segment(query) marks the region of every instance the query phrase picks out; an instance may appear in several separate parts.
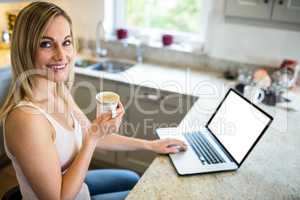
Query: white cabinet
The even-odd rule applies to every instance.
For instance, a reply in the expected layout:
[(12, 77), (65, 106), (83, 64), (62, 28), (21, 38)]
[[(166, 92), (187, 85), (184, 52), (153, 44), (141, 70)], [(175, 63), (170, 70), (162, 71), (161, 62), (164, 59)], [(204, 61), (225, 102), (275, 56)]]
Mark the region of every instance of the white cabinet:
[(272, 18), (274, 20), (285, 22), (294, 23), (300, 23), (300, 0), (275, 0), (275, 3)]
[(227, 0), (225, 7), (225, 15), (232, 17), (238, 17), (250, 19), (257, 19), (275, 22), (296, 23), (300, 23), (300, 0)]
[(273, 0), (227, 0), (225, 11), (225, 14), (228, 16), (243, 17), (247, 18), (262, 19), (270, 19), (271, 17), (272, 3)]

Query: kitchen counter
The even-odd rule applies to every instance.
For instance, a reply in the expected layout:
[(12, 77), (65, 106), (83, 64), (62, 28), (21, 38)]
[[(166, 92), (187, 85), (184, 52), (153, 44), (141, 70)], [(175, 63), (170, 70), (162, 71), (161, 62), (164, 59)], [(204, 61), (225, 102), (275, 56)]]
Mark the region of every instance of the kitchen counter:
[(96, 71), (91, 69), (75, 67), (75, 73), (81, 74), (94, 77), (99, 77), (105, 79), (116, 81), (124, 83), (136, 85), (158, 89), (167, 91), (172, 92), (196, 96), (200, 96), (207, 87), (211, 87), (213, 91), (215, 89), (215, 85), (211, 85), (211, 83), (217, 84), (221, 85), (225, 83), (231, 85), (234, 83), (230, 81), (221, 80), (222, 73), (214, 71), (206, 70), (198, 70), (186, 68), (182, 68), (158, 65), (146, 63), (141, 64), (137, 63), (133, 67), (123, 72), (119, 73), (112, 73), (100, 71)]
[[(265, 106), (259, 105), (274, 117), (274, 121), (238, 171), (188, 176), (178, 176), (168, 157), (169, 156), (158, 156), (153, 162), (130, 193), (127, 200), (158, 199), (225, 199), (300, 199), (300, 179), (298, 175), (300, 168), (300, 136), (299, 132), (300, 128), (299, 122), (300, 112), (287, 111), (279, 108)], [(205, 124), (212, 110), (207, 110), (207, 106), (212, 107), (216, 101), (211, 99), (211, 104), (210, 102), (199, 99), (178, 127), (184, 130), (192, 130), (198, 127), (195, 125)]]
[[(131, 192), (127, 198), (128, 200), (157, 199), (252, 199), (300, 199), (300, 179), (298, 175), (300, 170), (300, 134), (298, 134), (300, 127), (298, 120), (300, 117), (300, 112), (282, 107), (260, 106), (274, 117), (274, 120), (270, 127), (238, 171), (234, 172), (218, 173), (188, 176), (178, 176), (168, 156), (158, 156), (149, 167)], [(117, 74), (102, 72), (79, 68), (75, 68), (75, 73), (108, 79), (125, 83), (145, 86), (173, 92), (197, 96), (199, 97), (188, 114), (185, 117), (178, 128), (185, 130), (196, 130), (200, 125), (204, 125), (229, 87), (235, 83), (222, 79), (222, 73), (210, 71), (191, 70), (187, 69), (153, 65), (149, 64), (137, 64), (136, 66), (124, 72)], [(291, 92), (294, 104), (300, 105), (300, 89)], [(0, 68), (9, 64), (7, 61), (8, 57), (5, 58), (1, 55), (10, 55), (6, 52), (0, 51)]]
[[(300, 112), (292, 109), (286, 109), (288, 106), (275, 107), (259, 104), (259, 106), (274, 117), (274, 121), (256, 146), (240, 168), (234, 172), (217, 173), (209, 174), (186, 176), (178, 176), (168, 156), (158, 156), (146, 171), (137, 184), (129, 194), (127, 200), (158, 199), (259, 199), (300, 199), (300, 179), (298, 175), (300, 170), (300, 134), (298, 134), (300, 127), (298, 120), (300, 117)], [(198, 96), (198, 99), (189, 112), (182, 121), (178, 128), (186, 131), (198, 129), (200, 126), (205, 124), (228, 89), (233, 83), (222, 79), (220, 73), (199, 71), (193, 71), (177, 68), (165, 67), (148, 64), (138, 64), (138, 65), (120, 74), (112, 74), (82, 69), (75, 69), (76, 73), (79, 73), (127, 83), (145, 86), (169, 91)], [(293, 99), (294, 104), (300, 105), (300, 90), (298, 89), (288, 93)]]

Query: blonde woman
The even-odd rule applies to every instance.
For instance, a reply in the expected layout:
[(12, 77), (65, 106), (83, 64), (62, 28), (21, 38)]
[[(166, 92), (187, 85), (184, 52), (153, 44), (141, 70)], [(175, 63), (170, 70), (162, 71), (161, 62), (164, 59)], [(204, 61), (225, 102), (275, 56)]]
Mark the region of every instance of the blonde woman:
[(147, 141), (114, 134), (119, 128), (124, 112), (123, 105), (119, 103), (117, 111), (117, 117), (112, 119), (110, 114), (102, 114), (91, 123), (78, 107), (69, 92), (72, 79), (72, 64), (75, 54), (71, 19), (62, 9), (52, 3), (40, 2), (35, 2), (22, 9), (17, 18), (12, 36), (11, 59), (13, 78), (9, 93), (0, 111), (0, 118), (3, 122), (6, 153), (11, 160), (17, 176), (23, 199), (28, 200), (34, 200), (39, 199), (43, 200), (74, 199), (124, 199), (130, 190), (138, 180), (138, 175), (128, 170), (101, 170), (87, 171), (96, 145), (106, 150), (132, 151), (144, 149), (164, 154), (178, 152), (178, 146), (182, 149), (187, 148), (182, 141), (171, 139)]

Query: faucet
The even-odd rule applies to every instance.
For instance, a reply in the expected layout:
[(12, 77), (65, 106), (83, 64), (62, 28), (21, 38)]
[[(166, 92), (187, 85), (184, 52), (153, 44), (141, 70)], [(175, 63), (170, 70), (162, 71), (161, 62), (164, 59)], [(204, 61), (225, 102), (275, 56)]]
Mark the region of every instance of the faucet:
[(144, 48), (142, 43), (138, 43), (137, 45), (136, 43), (136, 57), (137, 63), (143, 63), (143, 58)]
[(101, 21), (100, 20), (97, 24), (96, 31), (96, 43), (95, 54), (98, 56), (102, 57), (107, 56), (107, 49), (101, 48), (101, 40), (100, 35), (101, 31), (103, 34), (104, 32), (103, 22)]

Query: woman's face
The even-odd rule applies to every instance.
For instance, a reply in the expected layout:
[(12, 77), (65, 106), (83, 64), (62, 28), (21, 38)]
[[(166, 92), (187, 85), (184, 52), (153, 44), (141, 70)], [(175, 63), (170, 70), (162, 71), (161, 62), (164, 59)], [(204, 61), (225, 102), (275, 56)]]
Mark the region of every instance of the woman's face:
[(41, 40), (38, 47), (36, 56), (35, 65), (36, 69), (45, 69), (49, 72), (47, 76), (49, 80), (56, 82), (62, 82), (67, 80), (69, 75), (70, 69), (70, 65), (73, 60), (74, 56), (74, 52), (70, 27), (69, 22), (62, 16), (56, 16), (53, 21), (49, 23)]

